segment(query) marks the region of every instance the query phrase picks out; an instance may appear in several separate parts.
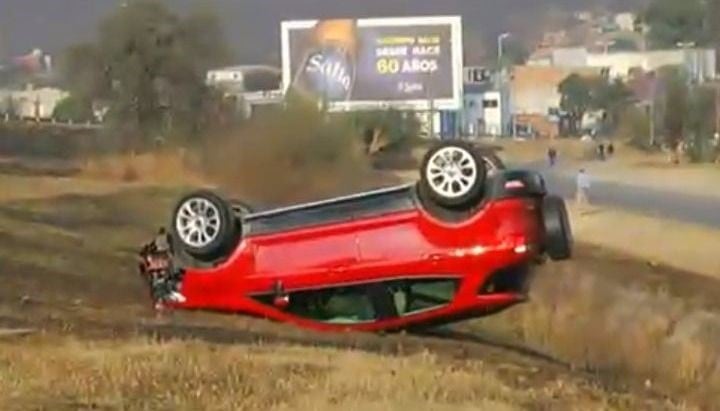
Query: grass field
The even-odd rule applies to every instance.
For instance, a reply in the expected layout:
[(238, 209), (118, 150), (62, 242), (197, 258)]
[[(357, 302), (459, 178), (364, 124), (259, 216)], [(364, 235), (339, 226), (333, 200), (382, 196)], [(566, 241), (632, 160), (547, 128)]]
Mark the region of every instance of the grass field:
[(26, 336), (0, 336), (0, 410), (66, 410), (89, 409), (120, 410), (270, 409), (277, 410), (373, 409), (586, 410), (693, 410), (720, 402), (719, 352), (720, 285), (714, 281), (582, 245), (574, 262), (548, 266), (538, 272), (531, 303), (491, 318), (466, 323), (433, 336), (399, 335), (319, 335), (247, 318), (185, 313), (157, 319), (148, 307), (146, 291), (135, 272), (134, 252), (167, 219), (173, 204), (183, 190), (182, 186), (131, 184), (83, 178), (51, 179), (23, 176), (0, 176), (5, 189), (0, 205), (0, 328), (34, 328), (39, 332)]

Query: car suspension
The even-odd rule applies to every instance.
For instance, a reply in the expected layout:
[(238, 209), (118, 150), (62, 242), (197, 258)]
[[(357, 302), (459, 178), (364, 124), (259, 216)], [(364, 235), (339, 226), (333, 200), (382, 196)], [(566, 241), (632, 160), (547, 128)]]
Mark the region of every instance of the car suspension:
[(184, 297), (180, 292), (180, 286), (182, 278), (183, 270), (177, 269), (173, 263), (173, 258), (171, 250), (167, 247), (162, 246), (167, 243), (162, 239), (157, 238), (142, 247), (139, 253), (139, 272), (149, 289), (152, 302), (155, 309), (163, 309), (167, 303), (171, 303), (184, 302)]

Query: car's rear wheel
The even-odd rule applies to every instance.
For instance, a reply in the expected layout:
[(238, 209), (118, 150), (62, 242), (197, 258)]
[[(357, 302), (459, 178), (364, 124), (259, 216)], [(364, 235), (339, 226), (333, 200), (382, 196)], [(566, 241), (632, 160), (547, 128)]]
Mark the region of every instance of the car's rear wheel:
[(555, 261), (569, 260), (572, 256), (573, 238), (567, 208), (565, 202), (562, 198), (555, 196), (548, 196), (544, 198), (542, 212), (545, 231), (545, 251), (550, 258)]
[(232, 206), (225, 200), (216, 194), (209, 191), (197, 191), (182, 198), (178, 203), (173, 214), (172, 227), (175, 240), (187, 254), (203, 262), (211, 262), (230, 250), (239, 241), (240, 229), (240, 223), (234, 216)]
[(421, 192), (439, 206), (449, 208), (469, 208), (478, 204), (484, 192), (487, 174), (487, 166), (482, 155), (469, 144), (462, 142), (443, 142), (432, 149), (427, 153), (422, 162), (420, 186)]

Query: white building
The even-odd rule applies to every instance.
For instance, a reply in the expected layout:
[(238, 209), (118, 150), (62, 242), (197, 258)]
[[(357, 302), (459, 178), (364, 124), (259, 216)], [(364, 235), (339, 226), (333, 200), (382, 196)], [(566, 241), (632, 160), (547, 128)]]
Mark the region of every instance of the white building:
[(278, 90), (282, 89), (282, 74), (279, 68), (263, 65), (240, 65), (216, 69), (208, 71), (206, 78), (206, 82), (208, 85), (220, 88), (227, 92), (232, 93), (254, 92), (261, 91)]
[(10, 114), (21, 118), (41, 120), (48, 120), (52, 118), (55, 108), (59, 102), (68, 97), (69, 93), (60, 89), (47, 87), (36, 89), (29, 84), (25, 90), (17, 91), (10, 91), (5, 93), (3, 105), (5, 110), (12, 110)]
[(238, 108), (245, 117), (250, 117), (256, 106), (272, 104), (279, 104), (283, 101), (284, 95), (282, 88), (282, 74), (280, 69), (272, 66), (260, 65), (239, 65), (207, 71), (206, 84), (223, 91), (226, 96), (236, 98), (238, 102)]
[(695, 82), (704, 82), (714, 80), (717, 74), (716, 69), (716, 51), (712, 49), (701, 49), (695, 48), (660, 50), (640, 52), (589, 53), (586, 48), (558, 48), (541, 54), (527, 63), (532, 66), (548, 66), (568, 68), (592, 68), (605, 69), (610, 77), (615, 78), (627, 79), (633, 69), (641, 69), (645, 71), (653, 71), (665, 66), (676, 66), (683, 67)]
[(635, 27), (635, 23), (636, 17), (634, 13), (626, 12), (624, 13), (619, 13), (615, 15), (614, 20), (615, 23), (621, 31), (634, 31)]
[(486, 70), (482, 76), (466, 76), (464, 87), (464, 101), (460, 126), (463, 134), (470, 136), (502, 136), (507, 134), (510, 121), (510, 99), (509, 86), (498, 73), (492, 73)]

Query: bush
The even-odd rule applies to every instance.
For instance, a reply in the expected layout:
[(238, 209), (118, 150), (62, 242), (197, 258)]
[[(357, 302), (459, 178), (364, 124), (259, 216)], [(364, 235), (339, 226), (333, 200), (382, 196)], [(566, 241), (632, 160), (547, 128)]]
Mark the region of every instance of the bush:
[(203, 164), (206, 173), (229, 193), (255, 203), (278, 205), (284, 203), (316, 199), (349, 193), (383, 183), (372, 178), (373, 174), (368, 158), (363, 152), (359, 136), (346, 116), (333, 116), (322, 113), (313, 106), (301, 103), (291, 103), (284, 109), (280, 108), (264, 111), (232, 132), (207, 138)]
[(93, 120), (93, 113), (91, 105), (88, 101), (74, 96), (69, 96), (60, 101), (53, 111), (53, 117), (57, 120), (64, 122), (71, 122), (79, 123), (91, 121)]
[(362, 134), (365, 146), (368, 152), (374, 155), (377, 151), (390, 150), (400, 150), (409, 149), (417, 142), (420, 129), (420, 124), (416, 116), (411, 112), (403, 112), (396, 110), (388, 110), (384, 111), (373, 111), (354, 113), (349, 116), (357, 131)]

